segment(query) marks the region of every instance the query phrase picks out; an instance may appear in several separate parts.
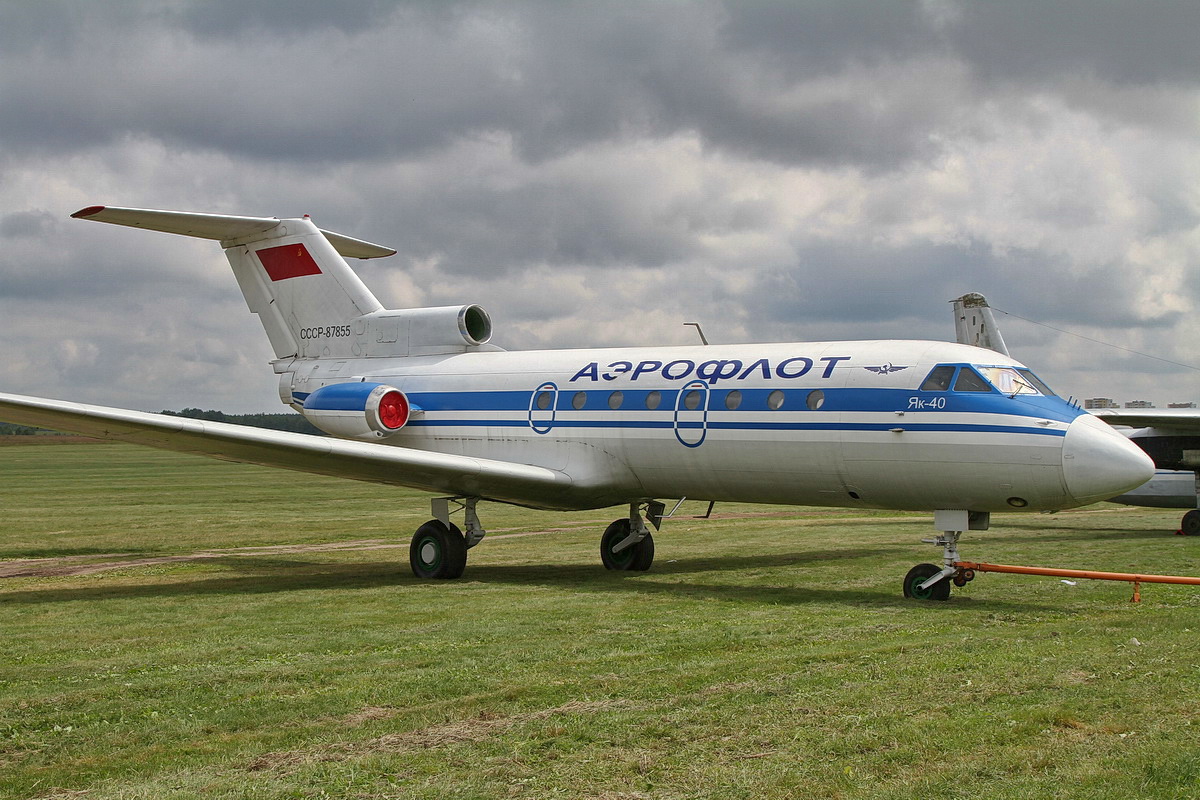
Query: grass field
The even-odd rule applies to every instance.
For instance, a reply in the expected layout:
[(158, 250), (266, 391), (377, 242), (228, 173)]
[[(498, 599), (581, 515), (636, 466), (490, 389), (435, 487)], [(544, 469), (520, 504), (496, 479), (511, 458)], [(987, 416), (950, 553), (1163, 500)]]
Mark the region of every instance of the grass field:
[[(918, 541), (931, 533), (929, 516), (754, 506), (717, 506), (717, 519), (673, 518), (656, 537), (657, 559), (649, 574), (610, 574), (599, 564), (599, 532), (623, 510), (550, 515), (490, 504), (479, 508), (490, 537), (472, 552), (462, 581), (420, 582), (406, 564), (409, 536), (429, 516), (427, 500), (415, 493), (108, 444), (0, 447), (5, 504), (0, 539), (0, 795), (4, 798), (958, 798), (1200, 798), (1200, 647), (1200, 590), (1145, 584), (1141, 604), (1131, 604), (1129, 584), (983, 574), (945, 603), (905, 601), (900, 578), (916, 562), (938, 560), (941, 551)], [(991, 531), (963, 537), (967, 560), (1200, 575), (1200, 540), (1169, 535), (1180, 514), (1104, 505), (1056, 515), (998, 515)]]

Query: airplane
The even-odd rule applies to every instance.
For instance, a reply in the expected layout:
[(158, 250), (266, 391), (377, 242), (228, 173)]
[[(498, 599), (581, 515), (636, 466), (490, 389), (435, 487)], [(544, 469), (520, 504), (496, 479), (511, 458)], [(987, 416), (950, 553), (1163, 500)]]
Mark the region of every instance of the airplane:
[[(1183, 535), (1200, 535), (1200, 409), (1144, 409), (1090, 409), (1089, 413), (1114, 426), (1151, 457), (1157, 469), (1149, 481), (1122, 494), (1108, 498), (1109, 502), (1146, 507), (1191, 509), (1182, 518), (1178, 532)], [(977, 293), (969, 293), (952, 301), (957, 341), (987, 348), (1009, 355), (991, 309), (983, 296)]]
[[(1059, 397), (1023, 364), (988, 349), (937, 341), (884, 340), (506, 351), (491, 343), (492, 319), (479, 304), (387, 310), (344, 260), (392, 256), (393, 249), (319, 229), (308, 216), (284, 219), (94, 206), (73, 213), (75, 218), (215, 240), (221, 243), (250, 311), (258, 315), (274, 352), (280, 399), (327, 433), (327, 437), (266, 430), (51, 399), (0, 394), (0, 419), (224, 459), (413, 488), (433, 493), (430, 518), (410, 538), (410, 567), (417, 578), (454, 579), (464, 574), (468, 553), (486, 534), (476, 509), (481, 499), (563, 512), (626, 505), (629, 512), (608, 526), (600, 538), (601, 563), (609, 570), (647, 571), (655, 558), (653, 534), (667, 517), (665, 498), (740, 502), (932, 511), (944, 565), (918, 564), (903, 579), (905, 596), (942, 601), (973, 576), (957, 566), (959, 537), (966, 530), (988, 530), (993, 511), (1033, 511), (1083, 506), (1143, 484), (1154, 471), (1149, 457), (1113, 429)], [(462, 530), (450, 520), (461, 511)]]
[(1200, 409), (1093, 409), (1090, 413), (1118, 428), (1152, 458), (1156, 466), (1156, 473), (1149, 482), (1127, 493), (1111, 498), (1111, 501), (1130, 505), (1169, 508), (1191, 508), (1181, 518), (1179, 533), (1190, 536), (1200, 535)]

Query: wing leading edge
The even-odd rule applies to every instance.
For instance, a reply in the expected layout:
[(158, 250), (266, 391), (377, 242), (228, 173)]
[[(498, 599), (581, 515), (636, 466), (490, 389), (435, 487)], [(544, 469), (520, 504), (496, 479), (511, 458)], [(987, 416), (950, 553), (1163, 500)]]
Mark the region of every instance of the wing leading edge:
[(249, 427), (33, 397), (0, 393), (0, 419), (17, 423), (246, 463), (405, 487), (457, 496), (478, 496), (525, 505), (561, 507), (556, 500), (569, 494), (574, 485), (572, 477), (560, 471), (523, 464)]
[(1200, 431), (1200, 409), (1096, 409), (1089, 412), (1095, 416), (1114, 426), (1169, 428), (1175, 430)]

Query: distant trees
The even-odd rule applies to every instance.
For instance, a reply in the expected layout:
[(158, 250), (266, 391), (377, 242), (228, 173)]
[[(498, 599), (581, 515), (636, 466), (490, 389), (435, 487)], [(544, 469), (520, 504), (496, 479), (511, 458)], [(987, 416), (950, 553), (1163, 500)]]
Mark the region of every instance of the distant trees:
[(228, 414), (215, 410), (202, 410), (198, 408), (186, 408), (177, 412), (166, 410), (160, 412), (165, 415), (183, 417), (194, 419), (235, 424), (267, 429), (319, 435), (325, 434), (314, 426), (304, 417), (296, 413), (278, 413)]
[[(319, 435), (325, 435), (300, 414), (292, 413), (227, 414), (214, 410), (202, 410), (198, 408), (186, 408), (178, 412), (166, 410), (162, 411), (163, 415), (235, 424), (268, 429)], [(0, 422), (0, 436), (22, 436), (53, 433), (44, 429)]]
[(40, 430), (32, 427), (6, 423), (0, 423), (0, 436), (29, 435), (34, 435)]

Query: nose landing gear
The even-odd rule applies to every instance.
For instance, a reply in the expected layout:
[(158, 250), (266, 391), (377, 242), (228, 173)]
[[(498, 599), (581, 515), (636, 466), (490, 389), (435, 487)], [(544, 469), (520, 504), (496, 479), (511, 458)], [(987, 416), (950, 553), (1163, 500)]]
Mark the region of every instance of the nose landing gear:
[(916, 565), (906, 574), (903, 584), (903, 594), (907, 598), (944, 601), (950, 598), (951, 584), (962, 587), (975, 578), (974, 570), (960, 567), (957, 544), (963, 530), (987, 530), (990, 522), (989, 512), (972, 512), (961, 510), (935, 511), (935, 527), (942, 533), (935, 538), (922, 540), (928, 543), (943, 546), (943, 566), (940, 568), (933, 564), (925, 563)]

